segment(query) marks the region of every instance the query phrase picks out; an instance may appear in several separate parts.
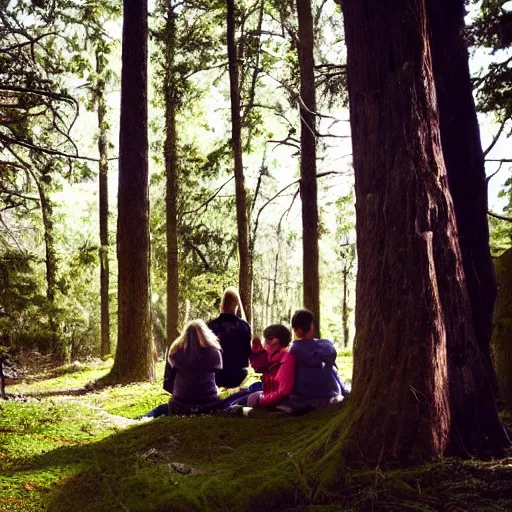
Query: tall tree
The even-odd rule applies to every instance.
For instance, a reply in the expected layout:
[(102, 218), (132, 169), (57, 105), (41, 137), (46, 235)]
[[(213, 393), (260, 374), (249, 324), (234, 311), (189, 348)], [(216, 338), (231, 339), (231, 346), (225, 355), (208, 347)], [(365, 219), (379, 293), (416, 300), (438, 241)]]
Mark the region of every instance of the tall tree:
[(123, 0), (123, 20), (120, 133), (119, 152), (118, 226), (117, 239), (118, 271), (118, 339), (114, 364), (107, 380), (123, 382), (142, 380), (153, 380), (155, 376), (152, 348), (149, 299), (149, 218), (148, 168), (147, 99), (147, 57), (148, 21), (147, 0)]
[(178, 251), (178, 226), (177, 211), (178, 189), (178, 146), (176, 126), (176, 119), (179, 101), (176, 81), (175, 58), (177, 40), (176, 27), (176, 14), (173, 2), (169, 2), (166, 16), (165, 39), (166, 56), (165, 65), (165, 81), (164, 85), (166, 136), (164, 148), (166, 175), (166, 227), (167, 249), (167, 341), (168, 345), (179, 336), (179, 284)]
[(479, 126), (473, 96), (473, 90), (469, 67), (469, 59), (465, 37), (465, 0), (444, 1), (440, 0), (427, 0), (433, 66), (439, 113), (442, 149), (456, 218), (462, 259), (468, 290), (477, 342), (487, 363), (490, 377), (494, 381), (495, 377), (490, 354), (490, 341), (496, 292), (496, 286), (489, 242), (487, 186), (484, 157), (481, 144)]
[(375, 0), (364, 2), (346, 2), (344, 12), (348, 62), (348, 81), (355, 177), (358, 263), (356, 318), (356, 334), (352, 404), (354, 408), (347, 431), (345, 451), (371, 465), (431, 459), (449, 453), (474, 454), (486, 449), (500, 454), (506, 441), (494, 404), (493, 389), (475, 337), (454, 212), (442, 153), (430, 49), (425, 0), (397, 0), (393, 5)]
[(96, 72), (98, 77), (95, 90), (98, 125), (99, 133), (98, 137), (99, 165), (99, 215), (100, 247), (99, 251), (100, 259), (100, 297), (101, 303), (100, 352), (103, 357), (111, 353), (110, 336), (109, 291), (109, 250), (108, 227), (108, 146), (105, 97), (105, 57), (100, 43), (96, 49)]
[(230, 90), (232, 135), (231, 142), (234, 164), (238, 241), (239, 263), (239, 292), (249, 323), (251, 322), (252, 312), (252, 260), (249, 248), (248, 206), (243, 164), (242, 133), (242, 127), (240, 111), (240, 87), (237, 48), (235, 37), (236, 27), (236, 13), (235, 0), (226, 0), (227, 6), (227, 44)]
[(302, 203), (303, 249), (303, 283), (304, 305), (314, 313), (316, 320), (316, 335), (319, 336), (320, 320), (320, 292), (319, 269), (318, 228), (319, 219), (317, 197), (316, 154), (316, 106), (313, 49), (314, 43), (313, 17), (311, 7), (311, 0), (296, 0), (298, 19), (298, 48), (300, 79), (300, 115), (301, 121), (300, 150), (300, 161), (301, 179), (300, 186)]

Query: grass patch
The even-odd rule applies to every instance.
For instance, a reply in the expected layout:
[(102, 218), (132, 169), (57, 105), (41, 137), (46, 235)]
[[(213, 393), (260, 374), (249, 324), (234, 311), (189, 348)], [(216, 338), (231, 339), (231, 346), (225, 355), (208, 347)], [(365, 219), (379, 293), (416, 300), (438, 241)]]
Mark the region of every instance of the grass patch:
[(115, 426), (106, 422), (100, 413), (82, 405), (70, 402), (47, 400), (41, 402), (40, 401), (20, 402), (16, 401), (0, 402), (0, 459), (2, 470), (0, 474), (0, 511), (15, 509), (21, 502), (27, 507), (43, 508), (42, 495), (65, 477), (76, 474), (76, 469), (85, 466), (82, 459), (60, 459), (50, 466), (42, 468), (33, 462), (47, 454), (56, 453), (64, 447), (79, 447), (91, 442), (103, 439), (119, 430)]
[[(462, 510), (503, 512), (512, 510), (512, 457), (494, 462), (447, 460), (419, 467), (392, 471), (349, 471), (331, 450), (343, 424), (343, 416), (350, 414), (350, 403), (338, 409), (323, 410), (300, 418), (280, 418), (170, 417), (139, 424), (110, 415), (136, 416), (167, 400), (169, 396), (161, 390), (162, 363), (158, 363), (158, 382), (108, 388), (82, 396), (37, 400), (0, 402), (0, 511), (105, 512), (128, 511), (150, 512), (207, 510), (214, 511), (272, 510), (337, 511), (417, 511)], [(108, 362), (81, 368), (74, 366), (68, 375), (59, 369), (46, 379), (28, 384), (44, 391), (83, 385), (110, 367)], [(338, 366), (345, 380), (352, 361), (343, 355)], [(331, 456), (329, 465), (318, 463), (328, 451)], [(504, 414), (504, 421), (511, 422), (512, 415)]]

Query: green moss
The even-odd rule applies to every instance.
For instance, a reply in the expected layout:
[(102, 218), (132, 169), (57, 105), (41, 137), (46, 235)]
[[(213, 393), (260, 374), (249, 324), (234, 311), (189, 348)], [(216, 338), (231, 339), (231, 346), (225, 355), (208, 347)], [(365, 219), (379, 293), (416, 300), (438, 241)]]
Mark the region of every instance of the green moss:
[(129, 428), (119, 431), (117, 419), (103, 411), (134, 416), (167, 399), (158, 384), (138, 384), (129, 386), (108, 388), (84, 396), (26, 402), (6, 402), (0, 406), (0, 511), (50, 510), (54, 512), (179, 511), (307, 510), (312, 511), (372, 510), (433, 511), (449, 506), (478, 511), (490, 510), (503, 511), (512, 509), (509, 482), (512, 478), (512, 460), (485, 462), (450, 459), (419, 467), (392, 471), (354, 471), (342, 455), (347, 444), (346, 429), (354, 412), (349, 401), (337, 409), (322, 410), (300, 418), (273, 418), (263, 414), (260, 418), (190, 417), (168, 417), (141, 424), (128, 422)]

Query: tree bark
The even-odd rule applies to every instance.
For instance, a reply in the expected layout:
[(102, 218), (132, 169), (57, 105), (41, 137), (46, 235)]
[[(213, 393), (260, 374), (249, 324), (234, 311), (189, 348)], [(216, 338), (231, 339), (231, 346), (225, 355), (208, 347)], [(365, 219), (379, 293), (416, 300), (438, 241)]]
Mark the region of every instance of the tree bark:
[(248, 322), (251, 323), (252, 313), (252, 279), (253, 275), (252, 262), (249, 246), (248, 211), (242, 153), (242, 142), (240, 106), (240, 91), (238, 61), (237, 48), (235, 38), (236, 25), (235, 14), (235, 0), (226, 0), (227, 8), (227, 47), (229, 66), (232, 136), (231, 140), (234, 162), (234, 167), (238, 241), (239, 263), (239, 291)]
[(417, 462), (436, 458), (451, 453), (476, 454), (485, 449), (500, 453), (503, 441), (497, 414), (492, 410), (493, 393), (476, 340), (457, 232), (456, 220), (442, 154), (429, 40), (425, 0), (397, 0), (391, 4), (377, 0), (347, 2), (344, 9), (348, 62), (348, 82), (355, 176), (358, 263), (353, 392), (351, 398), (354, 409), (346, 435), (345, 454), (370, 466)]
[(110, 336), (109, 291), (109, 250), (108, 225), (108, 144), (106, 120), (105, 87), (105, 81), (103, 75), (105, 68), (105, 57), (101, 51), (97, 48), (96, 53), (96, 71), (98, 78), (96, 89), (97, 114), (99, 134), (98, 140), (99, 162), (99, 219), (100, 241), (99, 258), (100, 256), (100, 295), (101, 301), (100, 354), (104, 357), (111, 353)]
[(495, 262), (498, 286), (498, 290), (492, 337), (492, 350), (494, 362), (496, 368), (497, 380), (499, 388), (499, 395), (504, 407), (508, 410), (512, 410), (512, 295), (512, 249), (507, 249)]
[(178, 106), (178, 102), (175, 78), (176, 14), (171, 3), (168, 8), (165, 33), (166, 55), (166, 65), (164, 90), (166, 110), (166, 137), (164, 149), (166, 172), (166, 225), (167, 247), (167, 341), (168, 347), (179, 335), (179, 278), (178, 255), (178, 230), (177, 211), (178, 189), (178, 164), (176, 118)]
[(320, 292), (319, 269), (318, 228), (319, 219), (317, 199), (316, 162), (316, 121), (315, 117), (316, 107), (314, 72), (314, 59), (313, 55), (314, 41), (313, 19), (310, 0), (296, 0), (298, 19), (298, 35), (299, 41), (298, 50), (300, 77), (300, 86), (301, 148), (301, 157), (300, 162), (301, 178), (300, 187), (302, 204), (303, 276), (303, 298), (304, 306), (315, 314), (315, 336), (320, 336)]
[(154, 379), (155, 375), (152, 349), (149, 301), (149, 207), (148, 176), (147, 95), (147, 51), (148, 23), (147, 0), (124, 0), (122, 55), (120, 138), (119, 159), (118, 222), (117, 244), (118, 266), (118, 340), (114, 364), (107, 381), (130, 382)]
[(445, 164), (456, 217), (463, 263), (471, 306), (475, 332), (480, 349), (487, 363), (490, 377), (495, 383), (495, 375), (491, 360), (490, 347), (493, 314), (496, 297), (496, 286), (489, 242), (487, 186), (484, 157), (481, 144), (479, 125), (476, 113), (469, 67), (469, 58), (465, 38), (465, 0), (427, 0), (430, 31), (430, 40), (439, 113), (442, 145)]

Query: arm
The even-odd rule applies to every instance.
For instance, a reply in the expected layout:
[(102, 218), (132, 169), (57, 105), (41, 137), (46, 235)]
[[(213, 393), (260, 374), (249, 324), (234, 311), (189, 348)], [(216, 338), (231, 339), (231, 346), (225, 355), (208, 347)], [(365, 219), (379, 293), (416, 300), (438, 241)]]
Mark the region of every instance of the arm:
[(253, 351), (250, 356), (250, 362), (255, 372), (260, 373), (265, 373), (268, 368), (268, 355), (266, 350), (262, 349), (257, 351)]
[(220, 351), (216, 349), (212, 348), (211, 361), (211, 369), (214, 371), (222, 370), (223, 367), (222, 356)]
[(284, 398), (290, 394), (293, 389), (295, 381), (295, 365), (296, 359), (292, 354), (288, 354), (288, 356), (284, 361), (277, 373), (278, 387), (276, 391), (267, 394), (263, 394), (260, 399), (259, 404), (260, 407), (270, 407), (277, 404)]

